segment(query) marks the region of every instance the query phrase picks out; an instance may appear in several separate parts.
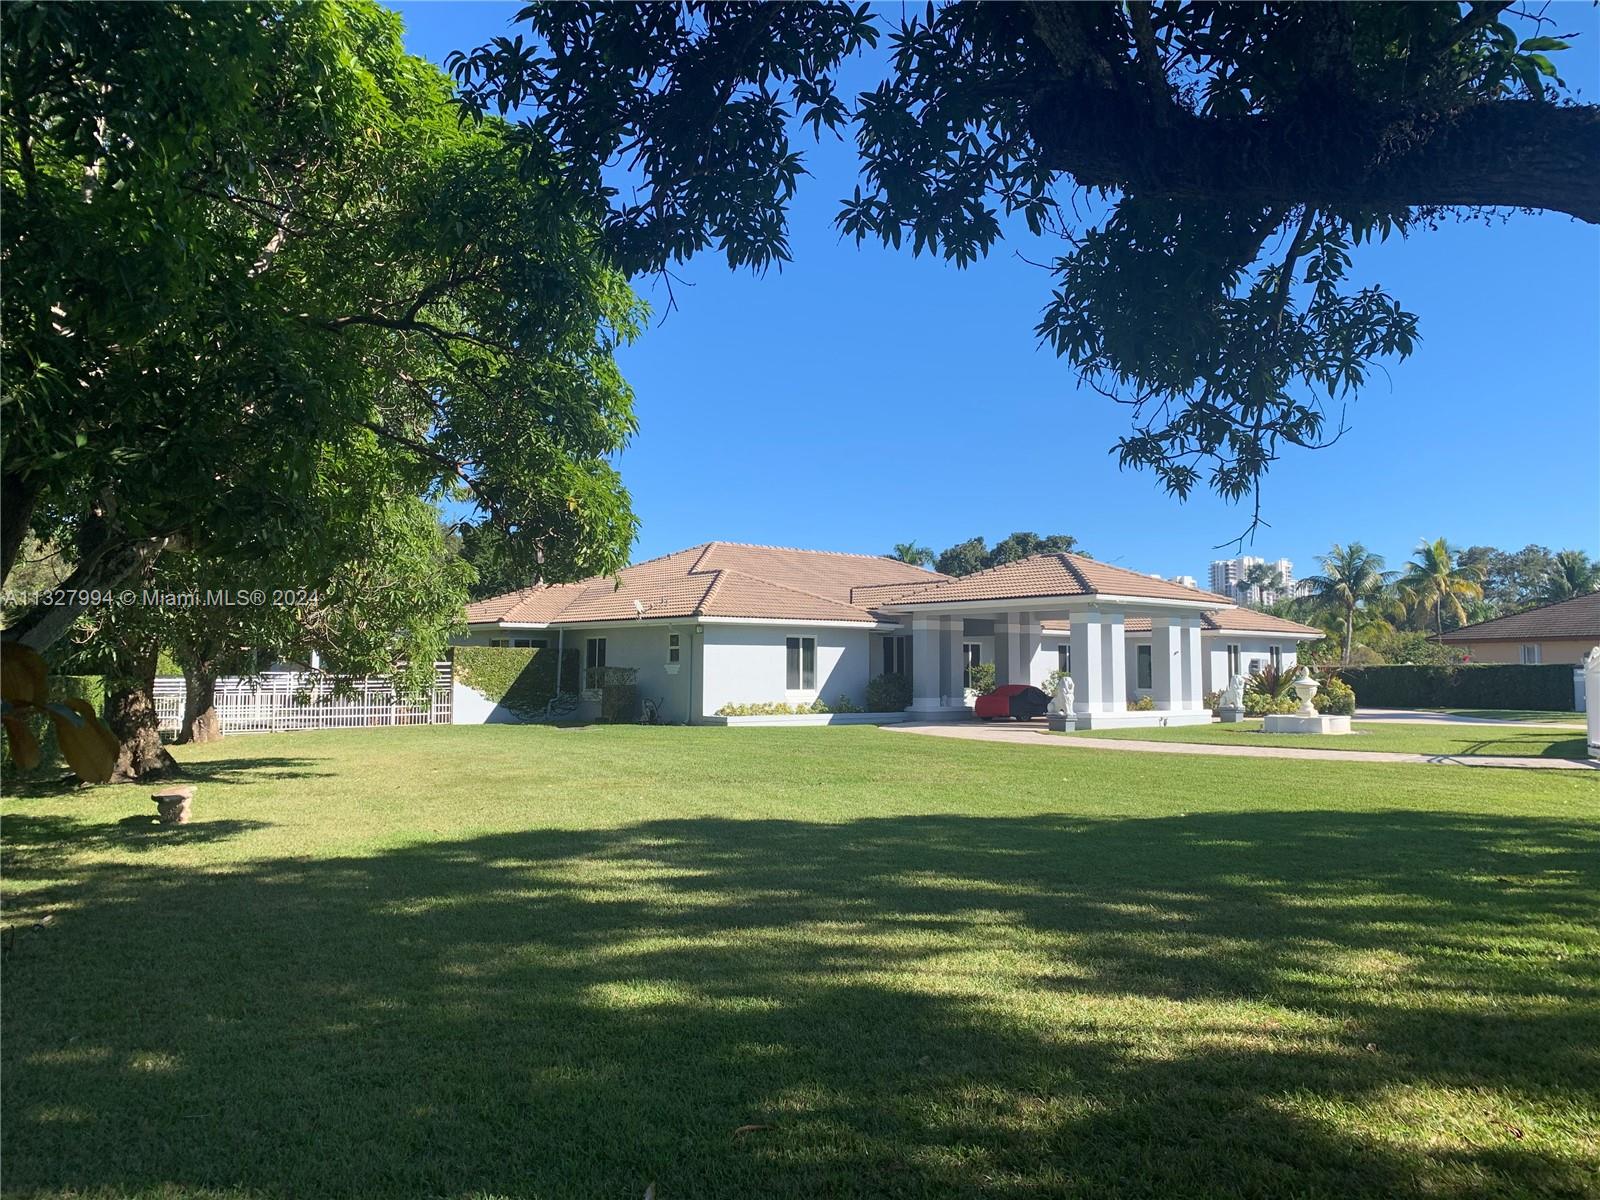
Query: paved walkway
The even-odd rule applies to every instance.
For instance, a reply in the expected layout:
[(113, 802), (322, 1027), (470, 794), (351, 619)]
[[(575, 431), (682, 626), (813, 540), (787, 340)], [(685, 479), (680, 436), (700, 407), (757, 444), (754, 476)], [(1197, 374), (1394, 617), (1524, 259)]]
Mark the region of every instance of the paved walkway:
[(1510, 721), (1491, 718), (1466, 716), (1423, 710), (1358, 708), (1353, 719), (1357, 721), (1396, 722), (1419, 724), (1482, 725), (1537, 729), (1583, 730), (1587, 727), (1583, 721)]
[(1551, 770), (1600, 771), (1600, 763), (1589, 760), (1495, 756), (1424, 755), (1395, 752), (1363, 751), (1124, 740), (1053, 734), (1041, 726), (1015, 725), (985, 725), (962, 722), (885, 725), (886, 730), (931, 736), (1035, 746), (1066, 748), (1078, 747), (1139, 753), (1290, 759), (1343, 762), (1371, 762)]

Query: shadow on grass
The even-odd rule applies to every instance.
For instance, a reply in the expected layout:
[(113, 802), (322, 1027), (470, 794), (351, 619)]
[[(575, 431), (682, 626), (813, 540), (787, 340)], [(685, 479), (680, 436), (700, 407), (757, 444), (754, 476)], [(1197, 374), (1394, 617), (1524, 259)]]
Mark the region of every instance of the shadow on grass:
[[(1569, 950), (1600, 906), (1596, 831), (1584, 822), (1413, 813), (1257, 812), (1142, 819), (898, 817), (835, 824), (683, 818), (587, 832), (544, 830), (406, 847), (368, 857), (245, 863), (224, 874), (124, 863), (86, 866), (64, 887), (66, 911), (7, 965), (4, 1095), (7, 1188), (162, 1193), (234, 1188), (259, 1195), (638, 1196), (654, 1180), (660, 1196), (1579, 1196), (1592, 1186), (1594, 1163), (1544, 1137), (1494, 1137), (1492, 1114), (1521, 1105), (1577, 1123), (1600, 1102), (1592, 1054), (1600, 991), (1595, 962)], [(1426, 1127), (1437, 1103), (1452, 1114), (1437, 1130)]]
[[(157, 787), (181, 784), (224, 784), (257, 783), (278, 780), (298, 780), (329, 777), (334, 771), (307, 769), (317, 760), (301, 757), (241, 757), (198, 761), (181, 761), (177, 772), (158, 779), (117, 785), (132, 794), (148, 793)], [(58, 796), (80, 790), (85, 786), (74, 774), (65, 771), (49, 776), (23, 773), (7, 774), (3, 787), (8, 798), (21, 799)]]
[(1572, 759), (1583, 759), (1587, 757), (1586, 737), (1580, 734), (1569, 738), (1550, 740), (1535, 734), (1530, 736), (1511, 735), (1477, 740), (1457, 752), (1462, 756), (1550, 757)]

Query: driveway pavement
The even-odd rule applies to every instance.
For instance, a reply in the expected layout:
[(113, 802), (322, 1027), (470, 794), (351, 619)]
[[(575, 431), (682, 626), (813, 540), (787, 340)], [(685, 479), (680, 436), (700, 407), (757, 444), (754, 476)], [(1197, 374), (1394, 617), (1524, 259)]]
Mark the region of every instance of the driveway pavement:
[(1600, 763), (1590, 760), (1489, 756), (1424, 755), (1394, 752), (1329, 750), (1314, 748), (1221, 745), (1110, 739), (1053, 734), (1041, 724), (992, 725), (963, 722), (883, 725), (884, 730), (929, 736), (1067, 749), (1084, 748), (1140, 753), (1291, 759), (1340, 762), (1372, 762), (1547, 770), (1597, 771)]

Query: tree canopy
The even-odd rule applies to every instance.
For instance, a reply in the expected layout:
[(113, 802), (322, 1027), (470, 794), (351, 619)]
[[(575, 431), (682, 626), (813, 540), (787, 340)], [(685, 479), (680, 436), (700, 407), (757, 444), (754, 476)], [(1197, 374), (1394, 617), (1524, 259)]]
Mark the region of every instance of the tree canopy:
[(1016, 531), (990, 548), (982, 536), (968, 539), (952, 546), (934, 556), (934, 568), (941, 573), (953, 576), (963, 576), (1039, 554), (1078, 552), (1076, 538), (1070, 535), (1050, 535), (1042, 537), (1032, 531)]
[[(610, 570), (625, 563), (636, 522), (610, 458), (634, 431), (630, 395), (611, 354), (636, 329), (641, 311), (623, 276), (608, 264), (589, 212), (556, 177), (531, 171), (511, 129), (500, 121), (460, 122), (446, 75), (401, 50), (399, 17), (366, 0), (341, 3), (80, 6), (14, 3), (4, 7), (4, 320), (3, 563), (7, 575), (27, 533), (72, 547), (71, 589), (111, 588), (172, 547), (199, 555), (284, 561), (312, 519), (314, 481), (328, 460), (352, 461), (375, 446), (410, 474), (404, 492), (471, 499), (502, 529), (525, 571), (555, 579)], [(82, 610), (58, 605), (22, 612), (12, 627), (32, 646), (49, 645)]]
[[(1036, 331), (1093, 387), (1128, 404), (1133, 427), (1114, 447), (1124, 466), (1150, 469), (1179, 498), (1200, 486), (1259, 505), (1261, 477), (1285, 446), (1322, 446), (1343, 430), (1342, 408), (1383, 358), (1413, 352), (1418, 318), (1381, 287), (1349, 280), (1353, 247), (1366, 240), (1424, 231), (1446, 213), (1488, 207), (1545, 209), (1600, 222), (1600, 108), (1570, 101), (1551, 55), (1567, 47), (1545, 18), (1519, 16), (1508, 3), (1318, 4), (1161, 3), (961, 3), (904, 9), (897, 22), (863, 4), (532, 4), (517, 15), (528, 30), (452, 57), (451, 66), (473, 112), (521, 113), (531, 170), (558, 172), (594, 205), (613, 257), (629, 273), (660, 271), (709, 250), (736, 266), (763, 269), (788, 259), (787, 210), (805, 169), (797, 135), (854, 132), (862, 179), (836, 217), (842, 233), (968, 264), (993, 249), (1011, 215), (1065, 246), (1049, 265), (1055, 284)], [(885, 78), (856, 97), (838, 92), (839, 65), (888, 33)], [(1072, 186), (1088, 195), (1087, 217), (1061, 193)]]

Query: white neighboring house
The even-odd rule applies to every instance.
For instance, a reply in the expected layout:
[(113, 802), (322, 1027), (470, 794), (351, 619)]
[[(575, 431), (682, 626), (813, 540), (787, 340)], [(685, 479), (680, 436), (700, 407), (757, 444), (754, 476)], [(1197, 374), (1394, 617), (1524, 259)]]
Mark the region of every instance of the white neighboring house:
[[(594, 674), (601, 666), (637, 668), (641, 699), (658, 701), (663, 721), (701, 723), (728, 704), (849, 700), (863, 709), (868, 678), (886, 672), (908, 674), (912, 683), (911, 719), (957, 719), (970, 713), (967, 671), (971, 663), (995, 663), (997, 683), (1040, 683), (1058, 666), (1073, 674), (1079, 728), (1209, 721), (1202, 695), (1223, 688), (1231, 671), (1295, 663), (1298, 643), (1323, 636), (1320, 630), (1235, 606), (1229, 599), (1072, 554), (1040, 555), (956, 579), (888, 558), (712, 541), (623, 569), (616, 576), (527, 588), (469, 605), (466, 643), (577, 650), (579, 679), (561, 679), (560, 690), (580, 693), (588, 716), (598, 711)], [(1128, 704), (1148, 694), (1158, 706), (1155, 712), (1129, 711)]]

